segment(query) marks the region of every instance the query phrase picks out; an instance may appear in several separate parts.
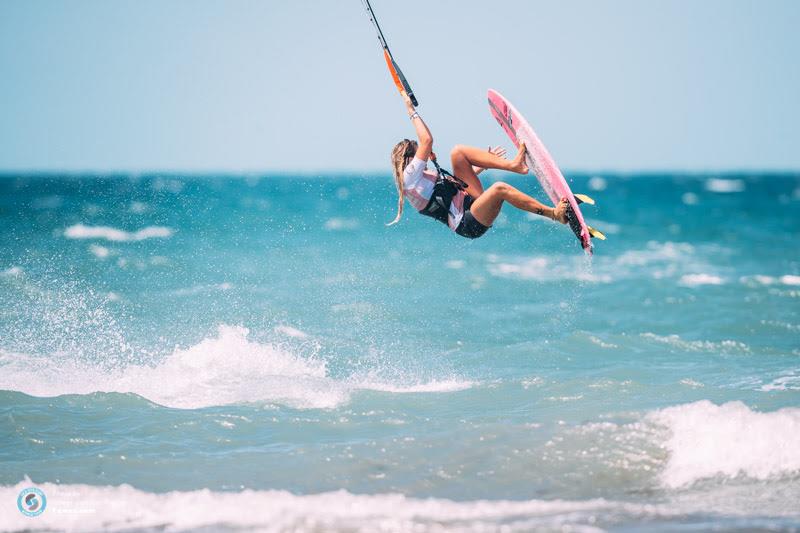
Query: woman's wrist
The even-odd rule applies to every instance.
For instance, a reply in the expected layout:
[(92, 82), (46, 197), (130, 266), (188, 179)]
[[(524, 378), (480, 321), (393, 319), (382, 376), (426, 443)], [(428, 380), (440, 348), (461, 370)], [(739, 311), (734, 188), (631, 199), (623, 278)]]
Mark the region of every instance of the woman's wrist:
[(419, 114), (415, 109), (413, 112), (410, 112), (409, 117), (412, 121), (413, 120), (416, 118), (421, 118)]

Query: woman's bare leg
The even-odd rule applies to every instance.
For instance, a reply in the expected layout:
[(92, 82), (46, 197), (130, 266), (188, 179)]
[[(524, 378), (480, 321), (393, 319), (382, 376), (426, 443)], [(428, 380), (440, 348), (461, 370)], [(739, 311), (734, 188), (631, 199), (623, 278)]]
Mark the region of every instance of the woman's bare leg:
[(505, 159), (483, 149), (462, 145), (455, 146), (451, 152), (451, 162), (454, 174), (468, 184), (467, 193), (476, 198), (483, 194), (483, 187), (472, 166), (488, 169), (498, 169), (527, 175), (528, 171), (524, 158), (526, 149), (524, 143), (520, 143), (519, 151), (513, 160)]
[(487, 189), (485, 193), (476, 199), (471, 206), (470, 210), (477, 221), (486, 226), (491, 226), (499, 214), (502, 206), (505, 201), (522, 210), (550, 218), (563, 223), (567, 222), (566, 214), (567, 200), (562, 200), (557, 207), (549, 207), (543, 204), (508, 184), (503, 182), (496, 182)]

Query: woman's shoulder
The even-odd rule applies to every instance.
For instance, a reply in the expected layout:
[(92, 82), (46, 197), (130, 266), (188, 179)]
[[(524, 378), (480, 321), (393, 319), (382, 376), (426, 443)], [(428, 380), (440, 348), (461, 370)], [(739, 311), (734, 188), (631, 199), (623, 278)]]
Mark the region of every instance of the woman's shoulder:
[(415, 156), (409, 164), (405, 167), (404, 173), (420, 173), (427, 168), (427, 161), (426, 161)]
[(414, 182), (422, 177), (427, 166), (427, 161), (414, 157), (410, 163), (405, 167), (404, 172), (404, 177), (406, 182)]

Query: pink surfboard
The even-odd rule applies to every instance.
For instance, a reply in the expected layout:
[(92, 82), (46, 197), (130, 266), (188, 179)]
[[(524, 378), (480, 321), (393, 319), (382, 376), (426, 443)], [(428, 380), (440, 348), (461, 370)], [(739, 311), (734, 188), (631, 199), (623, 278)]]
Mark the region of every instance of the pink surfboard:
[(571, 208), (568, 212), (569, 224), (587, 254), (591, 255), (593, 250), (589, 229), (585, 223), (576, 199), (555, 162), (530, 125), (511, 103), (495, 90), (489, 89), (488, 94), (488, 100), (491, 113), (516, 146), (520, 140), (525, 142), (527, 149), (526, 162), (555, 206), (565, 196), (568, 200)]

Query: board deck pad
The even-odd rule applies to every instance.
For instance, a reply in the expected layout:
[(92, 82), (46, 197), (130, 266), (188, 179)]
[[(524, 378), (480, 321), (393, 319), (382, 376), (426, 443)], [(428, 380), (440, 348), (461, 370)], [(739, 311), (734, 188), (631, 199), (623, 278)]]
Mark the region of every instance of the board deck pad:
[(591, 255), (593, 251), (590, 232), (585, 222), (578, 206), (580, 202), (576, 199), (555, 162), (528, 122), (524, 118), (508, 100), (495, 90), (489, 89), (488, 94), (488, 100), (491, 113), (516, 146), (520, 141), (524, 141), (527, 148), (526, 163), (531, 170), (554, 205), (558, 204), (562, 198), (566, 197), (570, 204), (567, 213), (570, 227), (577, 237), (586, 253)]

